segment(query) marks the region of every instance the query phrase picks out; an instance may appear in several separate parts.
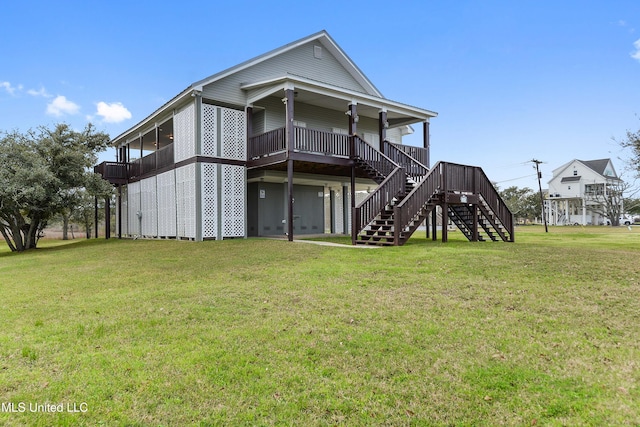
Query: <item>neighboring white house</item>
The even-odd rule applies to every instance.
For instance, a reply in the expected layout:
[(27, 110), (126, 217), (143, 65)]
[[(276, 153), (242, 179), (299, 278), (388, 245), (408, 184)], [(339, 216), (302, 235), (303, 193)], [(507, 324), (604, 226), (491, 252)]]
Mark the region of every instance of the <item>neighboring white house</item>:
[(545, 202), (548, 224), (553, 225), (596, 225), (604, 223), (605, 219), (600, 210), (598, 199), (604, 197), (613, 186), (619, 187), (622, 181), (617, 175), (611, 159), (602, 159), (586, 161), (575, 159), (553, 170), (553, 178), (549, 182), (548, 197)]

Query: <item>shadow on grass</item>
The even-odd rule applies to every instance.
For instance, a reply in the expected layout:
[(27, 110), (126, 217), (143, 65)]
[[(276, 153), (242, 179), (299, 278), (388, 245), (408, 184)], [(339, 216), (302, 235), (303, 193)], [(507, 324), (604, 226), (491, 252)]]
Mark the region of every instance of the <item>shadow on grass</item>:
[[(74, 248), (80, 245), (87, 247), (91, 247), (99, 245), (103, 245), (115, 239), (108, 239), (100, 238), (98, 239), (88, 239), (62, 240), (57, 240), (43, 239), (38, 242), (38, 246), (34, 249), (30, 249), (22, 252), (12, 252), (7, 245), (0, 250), (0, 258), (12, 256), (18, 256), (26, 254), (49, 253)], [(6, 242), (2, 242), (6, 245)]]

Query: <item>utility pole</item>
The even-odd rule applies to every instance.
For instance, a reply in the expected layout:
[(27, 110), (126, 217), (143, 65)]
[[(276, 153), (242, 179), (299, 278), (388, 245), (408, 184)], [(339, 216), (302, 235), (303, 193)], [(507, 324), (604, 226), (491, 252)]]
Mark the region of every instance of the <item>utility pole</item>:
[(539, 164), (544, 163), (540, 161), (532, 158), (531, 162), (536, 164), (535, 165), (537, 173), (539, 187), (539, 191), (541, 203), (541, 212), (544, 223), (545, 228), (545, 232), (548, 233), (547, 218), (546, 220), (544, 205), (544, 200), (541, 185), (541, 173), (539, 169)]

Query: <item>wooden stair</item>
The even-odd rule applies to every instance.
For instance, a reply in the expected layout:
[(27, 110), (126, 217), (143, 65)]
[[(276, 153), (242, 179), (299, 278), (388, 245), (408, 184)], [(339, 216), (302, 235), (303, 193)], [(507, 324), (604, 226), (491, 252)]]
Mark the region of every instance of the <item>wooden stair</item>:
[[(480, 168), (443, 162), (439, 162), (430, 170), (392, 144), (385, 141), (381, 144), (384, 153), (377, 150), (356, 136), (354, 138), (355, 164), (380, 186), (355, 208), (352, 217), (354, 224), (353, 244), (388, 246), (404, 244), (437, 206), (441, 206), (446, 218), (456, 225), (469, 241), (513, 241), (513, 216)], [(443, 226), (443, 242), (447, 235)]]

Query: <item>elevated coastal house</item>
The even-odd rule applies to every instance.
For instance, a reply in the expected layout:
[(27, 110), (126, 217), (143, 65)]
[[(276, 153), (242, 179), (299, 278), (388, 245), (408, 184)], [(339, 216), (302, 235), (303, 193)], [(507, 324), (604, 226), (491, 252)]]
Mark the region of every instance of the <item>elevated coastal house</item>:
[[(480, 168), (441, 162), (429, 167), (429, 122), (437, 113), (387, 99), (324, 30), (194, 83), (142, 121), (114, 139), (111, 144), (117, 148), (117, 162), (104, 162), (94, 169), (118, 188), (116, 235), (199, 240), (275, 235), (292, 237), (305, 234), (340, 233), (351, 235), (354, 244), (402, 245), (431, 214), (431, 229), (436, 239), (435, 211), (443, 212), (472, 240), (514, 240), (512, 215)], [(422, 147), (402, 145), (403, 137), (415, 129), (422, 130)], [(447, 240), (447, 227), (442, 227), (442, 239)]]
[(548, 223), (552, 225), (597, 225), (605, 223), (607, 219), (603, 216), (601, 205), (603, 200), (609, 191), (618, 191), (622, 181), (617, 175), (610, 158), (585, 161), (575, 159), (554, 170), (552, 178), (549, 182), (549, 189), (546, 203), (547, 207)]

